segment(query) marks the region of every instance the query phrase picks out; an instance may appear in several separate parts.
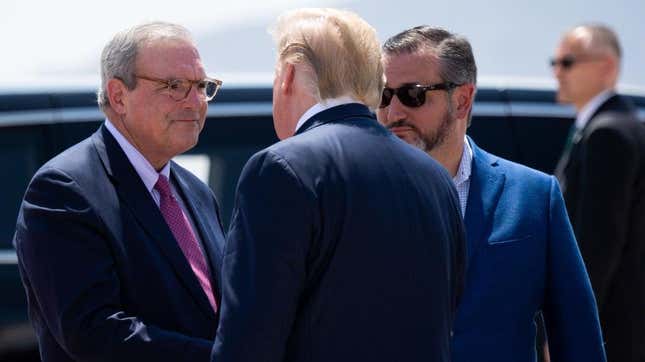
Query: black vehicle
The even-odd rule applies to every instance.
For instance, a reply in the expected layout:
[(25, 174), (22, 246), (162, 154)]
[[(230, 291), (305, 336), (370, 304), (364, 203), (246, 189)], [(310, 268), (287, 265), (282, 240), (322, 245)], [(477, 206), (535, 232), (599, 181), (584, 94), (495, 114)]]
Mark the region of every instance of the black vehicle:
[[(96, 104), (95, 90), (86, 87), (34, 91), (30, 90), (0, 90), (0, 161), (4, 168), (3, 186), (0, 190), (0, 303), (0, 361), (13, 361), (19, 354), (34, 355), (37, 348), (35, 336), (27, 317), (25, 294), (18, 273), (16, 256), (11, 243), (18, 211), (23, 194), (32, 176), (41, 165), (61, 151), (85, 138), (95, 131), (104, 119)], [(490, 86), (479, 86), (474, 108), (472, 124), (468, 132), (481, 147), (497, 155), (549, 173), (553, 172), (574, 116), (573, 108), (556, 104), (554, 90), (545, 88)], [(251, 155), (277, 141), (272, 122), (271, 85), (231, 85), (227, 83), (209, 108), (206, 123), (197, 146), (175, 160), (192, 170), (213, 189), (221, 204), (224, 224), (228, 223), (233, 204), (236, 182), (243, 166)], [(641, 116), (645, 115), (645, 95), (630, 95), (639, 108)]]

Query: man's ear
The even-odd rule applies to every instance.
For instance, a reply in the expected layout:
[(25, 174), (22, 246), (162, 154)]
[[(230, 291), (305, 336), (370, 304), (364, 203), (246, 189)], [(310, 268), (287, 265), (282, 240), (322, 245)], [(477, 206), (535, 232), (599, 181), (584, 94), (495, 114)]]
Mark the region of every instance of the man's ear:
[(620, 63), (619, 59), (614, 56), (607, 55), (602, 58), (602, 73), (606, 80), (608, 87), (614, 87), (619, 75)]
[(475, 87), (473, 83), (468, 83), (463, 85), (456, 88), (454, 92), (453, 98), (455, 101), (456, 106), (454, 109), (456, 113), (457, 118), (460, 119), (468, 117), (474, 101)]
[(127, 96), (128, 92), (126, 85), (119, 79), (113, 78), (108, 81), (107, 86), (107, 95), (110, 103), (110, 107), (118, 114), (126, 114), (125, 100)]
[(288, 63), (285, 62), (282, 68), (281, 73), (281, 77), (280, 88), (282, 93), (287, 94), (292, 93), (294, 90), (295, 74), (296, 70), (294, 64)]

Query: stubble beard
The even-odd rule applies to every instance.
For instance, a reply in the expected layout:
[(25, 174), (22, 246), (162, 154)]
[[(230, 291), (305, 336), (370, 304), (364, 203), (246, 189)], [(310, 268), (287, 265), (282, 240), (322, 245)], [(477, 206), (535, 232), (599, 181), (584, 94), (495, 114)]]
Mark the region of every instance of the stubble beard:
[(415, 128), (416, 137), (415, 137), (413, 145), (418, 148), (429, 154), (444, 143), (453, 130), (453, 126), (455, 121), (452, 108), (450, 107), (444, 115), (442, 120), (437, 129), (424, 134)]

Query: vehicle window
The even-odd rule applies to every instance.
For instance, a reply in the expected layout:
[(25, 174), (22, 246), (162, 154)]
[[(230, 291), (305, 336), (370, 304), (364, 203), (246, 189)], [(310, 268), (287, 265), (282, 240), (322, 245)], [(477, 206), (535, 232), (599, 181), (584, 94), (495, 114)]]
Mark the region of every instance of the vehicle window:
[[(273, 128), (272, 118), (268, 115), (257, 117), (213, 118), (208, 119), (200, 136), (198, 145), (183, 156), (198, 156), (193, 162), (202, 163), (197, 167), (203, 167), (206, 162), (209, 168), (207, 182), (217, 197), (219, 203), (223, 223), (227, 229), (234, 203), (237, 180), (245, 164), (252, 155), (262, 149), (278, 141)], [(205, 161), (202, 157), (206, 157), (209, 161)]]
[(0, 209), (0, 249), (12, 248), (12, 241), (19, 207), (26, 188), (32, 176), (39, 167), (43, 161), (42, 151), (46, 143), (43, 137), (42, 127), (29, 126), (31, 127), (0, 127), (0, 164), (3, 169), (4, 176), (0, 190), (0, 205), (4, 205)]
[(500, 116), (480, 116), (474, 115), (471, 124), (467, 131), (468, 135), (472, 137), (475, 143), (481, 148), (500, 157), (517, 162), (519, 155), (513, 135), (512, 130), (512, 125), (510, 117)]
[(173, 158), (174, 162), (187, 169), (203, 182), (209, 184), (211, 164), (212, 160), (216, 163), (221, 163), (221, 160), (215, 158), (211, 160), (208, 155), (200, 154), (186, 154), (184, 155), (180, 155)]

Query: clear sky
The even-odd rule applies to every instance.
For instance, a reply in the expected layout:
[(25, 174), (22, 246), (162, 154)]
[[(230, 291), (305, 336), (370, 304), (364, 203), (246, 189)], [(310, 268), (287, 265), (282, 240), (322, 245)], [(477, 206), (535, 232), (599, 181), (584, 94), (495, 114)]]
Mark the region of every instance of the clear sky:
[(195, 36), (208, 71), (214, 75), (272, 73), (275, 57), (272, 41), (266, 30), (278, 14), (288, 9), (309, 6), (331, 6), (354, 10), (374, 26), (382, 40), (408, 27), (421, 24), (439, 25), (465, 36), (472, 42), (481, 77), (511, 77), (536, 78), (552, 82), (547, 60), (552, 54), (562, 32), (572, 26), (584, 22), (604, 22), (618, 31), (625, 52), (621, 83), (645, 89), (645, 0), (490, 0), (486, 1), (378, 0), (371, 1), (345, 0), (225, 0), (159, 0), (155, 1), (119, 0), (98, 1), (88, 0), (60, 0), (56, 1), (2, 0), (0, 4), (0, 30), (3, 45), (0, 60), (0, 83), (20, 82), (24, 79), (59, 78), (68, 80), (83, 77), (97, 80), (99, 55), (104, 44), (118, 30), (147, 20), (163, 20), (181, 23), (189, 28)]

